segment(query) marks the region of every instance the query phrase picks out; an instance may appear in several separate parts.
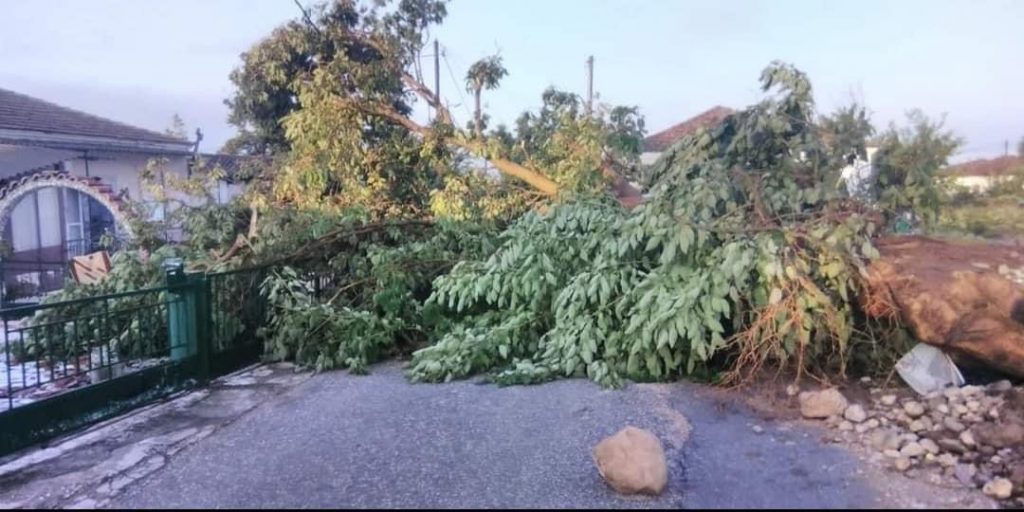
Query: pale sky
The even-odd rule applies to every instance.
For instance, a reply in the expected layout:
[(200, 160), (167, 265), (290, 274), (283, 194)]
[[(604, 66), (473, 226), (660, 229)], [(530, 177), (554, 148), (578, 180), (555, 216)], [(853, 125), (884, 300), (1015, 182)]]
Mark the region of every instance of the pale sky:
[[(509, 73), (500, 90), (485, 94), (485, 106), (495, 120), (511, 123), (521, 110), (538, 107), (541, 92), (550, 85), (584, 94), (584, 61), (589, 54), (595, 57), (595, 90), (605, 102), (640, 106), (652, 133), (718, 104), (739, 108), (758, 100), (758, 74), (773, 58), (791, 62), (810, 75), (821, 112), (857, 98), (868, 106), (880, 128), (917, 106), (933, 117), (946, 113), (948, 126), (967, 140), (959, 159), (1001, 155), (1007, 139), (1012, 153), (1024, 132), (1024, 0), (764, 0), (452, 0), (447, 21), (435, 32), (447, 55), (441, 66), (441, 89), (461, 125), (469, 116), (468, 95), (463, 91), (462, 78), (471, 61), (500, 50)], [(222, 100), (230, 95), (229, 71), (239, 63), (239, 54), (280, 23), (299, 14), (292, 0), (0, 0), (0, 86), (145, 128), (163, 130), (177, 112), (191, 129), (200, 126), (206, 134), (202, 150), (215, 151), (232, 133)]]

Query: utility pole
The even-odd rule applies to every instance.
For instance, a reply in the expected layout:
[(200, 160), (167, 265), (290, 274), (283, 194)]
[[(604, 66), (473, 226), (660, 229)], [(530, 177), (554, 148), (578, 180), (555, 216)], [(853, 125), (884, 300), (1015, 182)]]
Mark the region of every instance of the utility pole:
[(594, 60), (593, 56), (589, 56), (586, 61), (587, 73), (587, 92), (586, 113), (588, 116), (592, 114), (593, 98), (593, 66)]
[(438, 40), (435, 37), (434, 46), (434, 90), (435, 98), (439, 106), (441, 101), (440, 98), (440, 83), (439, 62), (440, 56)]

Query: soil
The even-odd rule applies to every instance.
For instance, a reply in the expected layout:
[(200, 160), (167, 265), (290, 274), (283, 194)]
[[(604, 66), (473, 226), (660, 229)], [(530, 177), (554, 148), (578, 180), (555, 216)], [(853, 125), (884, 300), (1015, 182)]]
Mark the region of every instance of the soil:
[[(901, 236), (897, 237), (884, 237), (876, 240), (875, 244), (883, 259), (905, 267), (927, 288), (939, 289), (954, 271), (970, 271), (996, 273), (1000, 265), (1018, 268), (1024, 265), (1024, 243), (1019, 240), (1010, 242), (1001, 243), (930, 238), (922, 236)], [(976, 265), (980, 263), (988, 267)]]
[(882, 257), (870, 264), (867, 287), (861, 298), (865, 312), (872, 317), (896, 322), (907, 327), (916, 339), (943, 349), (962, 366), (988, 368), (1024, 379), (1024, 249), (1015, 244), (941, 240), (917, 236), (886, 237), (875, 242)]

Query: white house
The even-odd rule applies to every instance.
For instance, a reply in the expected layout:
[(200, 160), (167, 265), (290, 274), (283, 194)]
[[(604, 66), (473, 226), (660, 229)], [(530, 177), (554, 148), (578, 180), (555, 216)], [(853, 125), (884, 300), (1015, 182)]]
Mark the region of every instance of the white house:
[(985, 193), (995, 185), (1012, 179), (1015, 173), (1024, 172), (1024, 156), (1013, 156), (1008, 155), (1000, 157), (987, 159), (977, 159), (948, 167), (939, 174), (945, 178), (951, 179), (954, 184), (975, 193)]
[[(0, 254), (0, 300), (7, 302), (19, 296), (33, 295), (61, 287), (70, 257), (91, 252), (99, 247), (100, 237), (107, 233), (121, 239), (132, 237), (124, 206), (126, 198), (149, 205), (152, 217), (161, 218), (165, 205), (155, 201), (140, 185), (140, 174), (154, 157), (164, 159), (163, 172), (186, 177), (194, 160), (195, 144), (189, 141), (105, 119), (0, 88), (0, 225), (4, 250)], [(215, 195), (225, 201), (238, 192), (238, 186), (225, 181)]]

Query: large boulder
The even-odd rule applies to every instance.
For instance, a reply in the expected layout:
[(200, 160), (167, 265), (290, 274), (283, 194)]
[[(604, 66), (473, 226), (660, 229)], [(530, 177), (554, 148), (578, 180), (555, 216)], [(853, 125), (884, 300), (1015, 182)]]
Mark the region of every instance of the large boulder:
[(842, 416), (848, 406), (848, 401), (837, 389), (833, 388), (817, 391), (806, 391), (799, 394), (798, 399), (802, 416), (806, 418), (827, 418), (833, 416)]
[(627, 426), (614, 435), (603, 440), (593, 448), (593, 456), (599, 473), (612, 488), (621, 494), (661, 494), (667, 483), (667, 467), (665, 455), (661, 444), (657, 437), (645, 430), (631, 426)]

